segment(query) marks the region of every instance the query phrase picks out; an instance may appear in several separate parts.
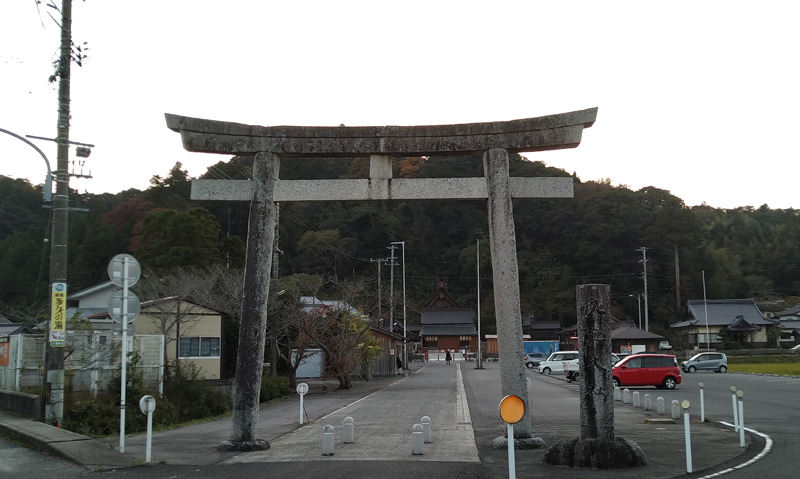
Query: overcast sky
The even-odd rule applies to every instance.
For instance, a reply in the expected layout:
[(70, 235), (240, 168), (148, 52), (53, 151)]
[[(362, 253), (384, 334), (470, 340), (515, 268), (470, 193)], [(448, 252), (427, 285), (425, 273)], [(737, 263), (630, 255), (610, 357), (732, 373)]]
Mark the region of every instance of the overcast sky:
[[(177, 160), (194, 176), (202, 175), (209, 165), (229, 157), (184, 152), (178, 135), (165, 127), (164, 113), (252, 124), (334, 126), (452, 124), (520, 119), (598, 107), (597, 121), (576, 149), (525, 155), (576, 174), (584, 181), (604, 179), (636, 190), (649, 185), (670, 191), (691, 206), (703, 204), (724, 208), (768, 205), (772, 208), (800, 208), (800, 90), (798, 1), (558, 1), (381, 1), (150, 0), (74, 0), (73, 41), (91, 48), (82, 68), (73, 65), (71, 140), (96, 145), (83, 169), (93, 180), (71, 179), (72, 187), (95, 193), (147, 188), (152, 175), (165, 176)], [(56, 137), (56, 84), (47, 83), (59, 47), (59, 30), (47, 13), (61, 14), (32, 0), (0, 1), (0, 127), (21, 135)], [(0, 174), (43, 182), (46, 168), (39, 154), (22, 142), (0, 132)], [(56, 150), (52, 142), (33, 140), (46, 154), (55, 170)]]

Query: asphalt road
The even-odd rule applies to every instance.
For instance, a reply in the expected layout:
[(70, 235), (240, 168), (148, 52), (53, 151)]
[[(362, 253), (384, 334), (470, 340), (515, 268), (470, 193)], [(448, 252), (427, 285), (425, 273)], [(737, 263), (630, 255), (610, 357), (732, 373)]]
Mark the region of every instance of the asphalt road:
[[(641, 392), (664, 397), (667, 408), (672, 400), (689, 400), (691, 404), (690, 415), (694, 418), (700, 418), (700, 383), (704, 384), (703, 395), (706, 420), (733, 423), (733, 410), (731, 386), (743, 391), (745, 427), (769, 436), (773, 443), (771, 452), (764, 458), (745, 468), (727, 473), (724, 477), (728, 479), (749, 479), (754, 477), (793, 478), (799, 475), (795, 458), (800, 448), (800, 378), (734, 373), (697, 372), (692, 374), (682, 372), (682, 383), (673, 390), (656, 389), (652, 387), (630, 388)], [(577, 390), (577, 382), (573, 387)]]
[(0, 478), (50, 479), (55, 478), (71, 479), (89, 477), (90, 473), (87, 469), (65, 460), (30, 450), (11, 441), (0, 435)]

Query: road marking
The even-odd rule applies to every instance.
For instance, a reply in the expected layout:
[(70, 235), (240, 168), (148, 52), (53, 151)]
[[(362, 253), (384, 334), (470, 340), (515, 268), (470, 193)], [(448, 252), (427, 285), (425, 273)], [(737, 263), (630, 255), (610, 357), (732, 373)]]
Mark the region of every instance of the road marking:
[[(718, 477), (723, 475), (743, 468), (753, 464), (763, 458), (771, 451), (773, 443), (772, 439), (767, 435), (752, 429), (745, 427), (745, 431), (761, 436), (765, 441), (765, 447), (759, 454), (747, 461), (739, 465), (718, 472), (710, 475), (704, 476), (698, 479), (704, 479)], [(735, 426), (727, 422), (719, 421), (720, 424), (733, 428)]]

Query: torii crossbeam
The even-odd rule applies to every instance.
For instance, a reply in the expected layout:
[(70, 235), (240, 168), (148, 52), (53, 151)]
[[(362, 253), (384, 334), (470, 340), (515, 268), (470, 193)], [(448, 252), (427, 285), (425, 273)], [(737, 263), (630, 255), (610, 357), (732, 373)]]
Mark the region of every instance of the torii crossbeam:
[[(515, 427), (516, 434), (528, 436), (531, 428), (524, 366), (518, 272), (512, 198), (569, 198), (573, 196), (572, 178), (515, 178), (509, 176), (509, 152), (527, 152), (571, 148), (580, 145), (583, 129), (593, 126), (598, 108), (534, 118), (499, 122), (422, 126), (348, 127), (256, 126), (192, 118), (166, 114), (167, 127), (181, 134), (184, 148), (189, 151), (238, 155), (255, 155), (252, 180), (193, 180), (192, 199), (211, 200), (251, 201), (241, 324), (231, 438), (221, 446), (231, 449), (245, 450), (269, 448), (269, 443), (257, 438), (261, 367), (263, 363), (275, 220), (275, 202), (291, 201), (387, 200), (410, 199), (487, 199), (489, 231), (499, 350), (501, 359), (502, 395), (518, 395), (526, 405), (526, 415)], [(392, 179), (391, 159), (395, 156), (422, 156), (465, 155), (483, 152), (484, 178), (434, 178)], [(279, 180), (281, 157), (350, 157), (370, 156), (369, 179)]]

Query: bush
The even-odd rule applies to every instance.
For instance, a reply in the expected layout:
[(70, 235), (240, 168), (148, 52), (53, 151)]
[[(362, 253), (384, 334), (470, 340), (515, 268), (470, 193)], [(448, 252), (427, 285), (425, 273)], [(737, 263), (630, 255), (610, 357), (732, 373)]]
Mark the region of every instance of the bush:
[[(200, 377), (198, 369), (190, 364), (175, 369), (175, 374), (164, 382), (164, 395), (159, 399), (153, 417), (155, 427), (170, 427), (193, 420), (213, 418), (227, 413), (231, 407), (228, 397), (206, 385)], [(65, 412), (64, 429), (92, 437), (102, 437), (119, 434), (120, 379), (118, 375), (111, 383), (115, 389), (92, 400), (76, 400), (68, 401)], [(142, 396), (148, 394), (155, 395), (155, 391), (150, 391), (143, 387), (140, 374), (133, 368), (128, 370), (126, 394), (126, 404), (125, 427), (126, 433), (146, 432), (146, 416), (140, 413), (138, 406), (139, 400)]]
[(227, 413), (231, 407), (228, 397), (204, 384), (197, 367), (192, 364), (187, 364), (175, 369), (175, 374), (164, 383), (164, 394), (162, 401), (166, 400), (162, 414), (158, 415), (158, 406), (153, 419), (166, 426), (194, 420), (215, 417)]
[(270, 376), (263, 376), (261, 381), (260, 396), (260, 402), (266, 402), (275, 399), (289, 396), (291, 393), (288, 378), (280, 376), (274, 378)]
[[(88, 400), (69, 402), (65, 414), (63, 428), (86, 436), (95, 437), (108, 436), (119, 432), (119, 404), (114, 402), (115, 398), (107, 396), (94, 400)], [(126, 413), (126, 432), (129, 423)]]
[(738, 342), (730, 341), (729, 341), (724, 343), (723, 349), (726, 350), (741, 350), (741, 346)]

